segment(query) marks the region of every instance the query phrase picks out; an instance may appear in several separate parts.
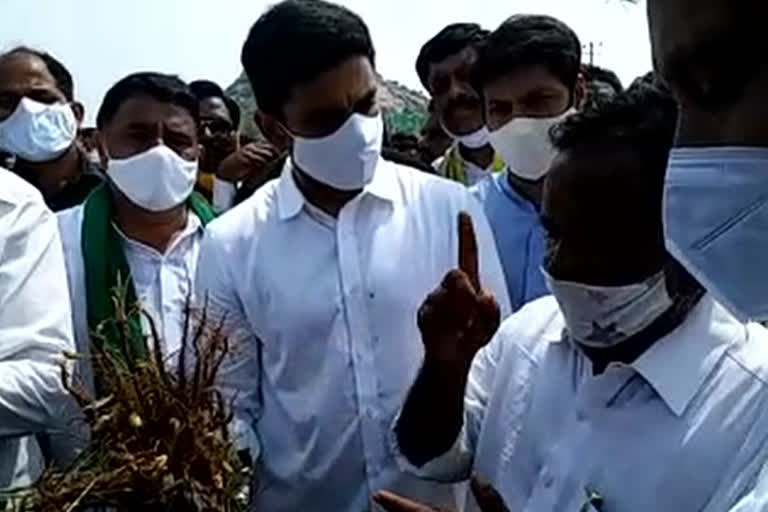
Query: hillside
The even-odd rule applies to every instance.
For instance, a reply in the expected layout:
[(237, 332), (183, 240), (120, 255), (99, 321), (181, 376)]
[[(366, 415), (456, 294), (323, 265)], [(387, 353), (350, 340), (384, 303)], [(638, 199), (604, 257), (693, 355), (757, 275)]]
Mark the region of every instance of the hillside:
[[(417, 134), (426, 118), (427, 112), (428, 99), (422, 94), (406, 87), (396, 82), (379, 77), (382, 84), (380, 101), (383, 108), (385, 122), (389, 134), (400, 133)], [(250, 85), (245, 75), (243, 73), (234, 83), (227, 88), (227, 93), (240, 104), (243, 113), (242, 129), (250, 135), (257, 135), (258, 131), (253, 122), (254, 103)]]

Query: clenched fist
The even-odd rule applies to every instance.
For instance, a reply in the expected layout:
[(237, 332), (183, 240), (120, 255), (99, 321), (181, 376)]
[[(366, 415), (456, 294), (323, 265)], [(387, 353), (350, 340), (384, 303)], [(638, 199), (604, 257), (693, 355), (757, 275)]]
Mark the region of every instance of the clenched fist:
[(432, 362), (468, 368), (476, 353), (488, 343), (500, 325), (500, 309), (493, 296), (482, 289), (479, 277), (478, 251), (471, 217), (463, 211), (458, 218), (459, 242), (458, 269), (448, 273), (435, 291), (430, 294), (420, 308), (418, 315), (418, 324), (425, 347), (425, 359)]

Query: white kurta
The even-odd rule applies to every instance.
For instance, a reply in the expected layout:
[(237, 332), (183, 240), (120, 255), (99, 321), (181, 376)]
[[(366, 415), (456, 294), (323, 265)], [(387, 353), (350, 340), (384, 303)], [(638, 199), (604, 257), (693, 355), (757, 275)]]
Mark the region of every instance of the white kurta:
[[(184, 310), (188, 295), (192, 293), (200, 245), (203, 235), (202, 223), (196, 216), (190, 213), (186, 228), (177, 235), (164, 253), (126, 236), (118, 230), (138, 299), (147, 312), (151, 315), (163, 340), (164, 353), (172, 360), (179, 350), (184, 326)], [(90, 354), (90, 343), (85, 282), (85, 273), (82, 249), (82, 227), (84, 207), (81, 205), (59, 213), (58, 217), (63, 243), (70, 291), (73, 308), (73, 319), (77, 352), (83, 354)], [(80, 375), (92, 389), (92, 369), (88, 363), (80, 365)], [(145, 333), (149, 333), (146, 320), (142, 319)]]
[(603, 375), (592, 375), (592, 363), (573, 345), (562, 337), (564, 322), (554, 298), (548, 296), (526, 306), (504, 323), (494, 340), (475, 358), (466, 393), (464, 430), (451, 451), (413, 472), (449, 481), (461, 478), (473, 471), (497, 488), (513, 512), (581, 511), (589, 491), (603, 496), (603, 510), (628, 512), (667, 511), (724, 512), (743, 500), (750, 503), (739, 511), (755, 511), (766, 505), (764, 489), (768, 487), (758, 476), (768, 454), (768, 330), (756, 324), (743, 325), (707, 295), (679, 328), (660, 340), (631, 365), (611, 364)]
[[(469, 211), (474, 220), (480, 252), (481, 282), (496, 295), (503, 312), (509, 311), (504, 278), (489, 226), (480, 207), (464, 186), (381, 160), (372, 183), (333, 218), (306, 204), (287, 167), (281, 178), (265, 185), (246, 201), (210, 224), (202, 250), (197, 284), (199, 300), (207, 294), (212, 306), (221, 313), (226, 312), (240, 344), (239, 354), (224, 383), (230, 393), (237, 393), (237, 416), (241, 427), (254, 429), (261, 445), (260, 490), (255, 497), (254, 510), (285, 512), (301, 510), (356, 512), (370, 510), (370, 495), (383, 487), (432, 503), (455, 507), (453, 489), (406, 475), (399, 470), (388, 443), (389, 426), (423, 360), (423, 347), (415, 320), (421, 302), (457, 264), (458, 241), (457, 218), (460, 211)], [(258, 364), (258, 339), (263, 344), (262, 365)]]
[(39, 467), (39, 455), (27, 461), (27, 446), (34, 443), (34, 438), (22, 436), (32, 433), (55, 432), (66, 427), (72, 404), (61, 383), (61, 369), (62, 353), (73, 349), (70, 305), (60, 239), (55, 217), (48, 209), (39, 193), (24, 181), (4, 169), (0, 169), (0, 488), (27, 483)]

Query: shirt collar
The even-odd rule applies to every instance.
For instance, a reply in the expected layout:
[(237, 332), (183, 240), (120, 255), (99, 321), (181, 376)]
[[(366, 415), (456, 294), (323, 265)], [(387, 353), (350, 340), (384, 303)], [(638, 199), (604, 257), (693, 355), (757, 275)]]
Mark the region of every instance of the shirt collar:
[[(201, 238), (204, 234), (204, 226), (201, 220), (189, 209), (187, 217), (187, 222), (185, 226), (182, 230), (175, 234), (166, 250), (165, 255), (169, 254), (184, 240), (193, 236), (197, 236)], [(157, 250), (141, 242), (130, 237), (122, 231), (117, 222), (113, 221), (112, 224), (122, 241), (129, 246), (138, 248), (142, 250), (156, 254), (161, 254)]]
[[(286, 162), (280, 177), (278, 185), (278, 211), (280, 220), (287, 220), (298, 214), (304, 206), (306, 200), (294, 181), (290, 157)], [(363, 193), (371, 195), (387, 202), (393, 203), (400, 197), (397, 176), (397, 171), (390, 166), (387, 161), (380, 157), (372, 181), (363, 189)]]
[(515, 190), (509, 182), (508, 175), (509, 171), (508, 169), (494, 176), (494, 181), (504, 195), (517, 205), (524, 210), (535, 214), (537, 219), (539, 214), (534, 204)]
[(709, 296), (705, 296), (697, 306), (691, 311), (687, 320), (677, 329), (655, 343), (631, 365), (639, 373), (646, 379), (674, 413), (678, 416), (682, 415), (689, 404), (731, 345), (745, 339), (746, 335), (745, 327), (723, 307), (717, 303)]

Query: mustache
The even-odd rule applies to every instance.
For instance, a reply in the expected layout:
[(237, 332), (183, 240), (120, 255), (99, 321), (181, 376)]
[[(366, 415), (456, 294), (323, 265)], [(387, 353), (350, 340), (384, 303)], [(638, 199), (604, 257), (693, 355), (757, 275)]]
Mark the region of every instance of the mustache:
[(480, 107), (480, 103), (478, 99), (469, 95), (460, 95), (450, 100), (446, 103), (445, 112), (449, 114), (453, 114), (456, 110), (460, 108), (469, 109), (476, 109)]

